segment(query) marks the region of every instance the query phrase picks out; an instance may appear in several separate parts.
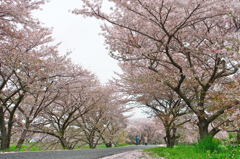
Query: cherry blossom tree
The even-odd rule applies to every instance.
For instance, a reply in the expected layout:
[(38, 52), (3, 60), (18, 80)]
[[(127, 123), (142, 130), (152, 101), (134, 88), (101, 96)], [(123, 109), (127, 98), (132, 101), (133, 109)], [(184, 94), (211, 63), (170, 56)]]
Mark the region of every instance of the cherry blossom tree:
[(114, 145), (124, 144), (125, 142), (125, 132), (124, 128), (126, 125), (124, 121), (126, 120), (126, 116), (120, 113), (121, 114), (116, 114), (113, 116), (108, 118), (108, 124), (105, 131), (101, 134), (101, 138), (102, 142), (107, 146), (105, 147), (112, 147)]
[[(67, 78), (66, 77), (67, 74), (62, 72), (60, 75), (59, 72), (64, 70), (63, 68), (69, 65), (71, 66), (71, 63), (69, 63), (68, 59), (57, 55), (52, 54), (52, 57), (45, 61), (44, 65), (44, 69), (43, 67), (40, 72), (37, 72), (39, 77), (37, 77), (36, 82), (35, 82), (29, 86), (29, 88), (24, 98), (23, 102), (19, 105), (18, 110), (20, 111), (15, 118), (15, 119), (19, 126), (21, 125), (21, 127), (18, 127), (18, 130), (22, 130), (21, 135), (17, 143), (16, 149), (20, 149), (22, 145), (24, 142), (26, 136), (31, 125), (35, 123), (35, 120), (38, 120), (38, 116), (50, 105), (59, 97), (61, 91), (62, 85), (59, 79), (63, 78)], [(22, 115), (24, 119), (18, 120), (17, 117), (19, 117)], [(40, 76), (40, 78), (44, 78), (47, 80), (38, 80)], [(71, 73), (67, 76), (71, 77), (73, 76)], [(50, 55), (49, 53), (48, 56)]]
[(68, 68), (68, 72), (72, 72), (74, 74), (71, 76), (64, 76), (63, 79), (59, 78), (59, 84), (61, 88), (58, 98), (54, 101), (47, 107), (43, 110), (44, 112), (39, 116), (37, 120), (40, 121), (32, 127), (31, 131), (37, 133), (41, 133), (50, 135), (54, 137), (59, 140), (63, 149), (72, 149), (73, 143), (72, 137), (69, 132), (74, 129), (73, 123), (79, 118), (94, 108), (99, 99), (98, 87), (100, 87), (100, 83), (95, 75), (84, 69), (80, 67), (73, 67), (72, 69)]
[(184, 115), (185, 116), (190, 113), (190, 109), (187, 107), (185, 102), (173, 91), (168, 87), (158, 82), (157, 83), (153, 81), (155, 74), (151, 71), (147, 69), (137, 68), (134, 69), (134, 67), (130, 69), (127, 65), (122, 65), (121, 67), (124, 73), (119, 75), (122, 78), (119, 80), (117, 80), (119, 87), (121, 87), (123, 92), (132, 96), (132, 100), (134, 100), (140, 104), (150, 109), (149, 115), (159, 118), (162, 123), (163, 123), (166, 136), (164, 137), (167, 147), (173, 147), (177, 140), (181, 136), (177, 133), (177, 129), (184, 124), (190, 121), (191, 118), (184, 119)]
[[(34, 121), (35, 120), (37, 120), (38, 115), (54, 101), (58, 96), (59, 91), (55, 90), (56, 91), (51, 91), (49, 90), (51, 86), (47, 86), (46, 88), (42, 88), (46, 90), (37, 90), (40, 91), (35, 93), (37, 94), (27, 94), (24, 99), (20, 106), (17, 109), (21, 111), (15, 114), (17, 114), (17, 118), (16, 116), (15, 119), (18, 124), (18, 130), (22, 130), (20, 133), (21, 135), (17, 143), (16, 149), (21, 149), (21, 147), (24, 142), (27, 135), (29, 129)], [(18, 117), (23, 118), (22, 120), (19, 120)], [(23, 117), (21, 117), (19, 116), (23, 115)]]
[(82, 140), (83, 141), (88, 144), (90, 148), (96, 148), (97, 144), (103, 143), (108, 147), (112, 147), (112, 144), (117, 144), (120, 137), (125, 124), (127, 116), (123, 114), (130, 110), (128, 109), (130, 108), (126, 108), (125, 103), (126, 103), (124, 98), (121, 98), (121, 95), (116, 92), (115, 91), (111, 85), (104, 86), (106, 87), (101, 88), (101, 97), (100, 99), (94, 108), (90, 111), (77, 120), (77, 122), (76, 126), (78, 126), (83, 133), (84, 134)]
[(114, 87), (109, 83), (105, 88), (110, 87), (107, 89), (109, 93), (105, 98), (106, 108), (106, 113), (105, 118), (107, 119), (108, 123), (106, 127), (106, 130), (101, 134), (101, 138), (106, 147), (112, 147), (112, 145), (117, 145), (126, 143), (125, 142), (125, 129), (127, 125), (127, 121), (130, 116), (125, 114), (132, 110), (132, 108), (127, 106), (127, 100), (123, 95), (119, 93), (115, 87)]
[[(17, 110), (24, 110), (20, 108), (26, 96), (33, 92), (34, 89), (39, 90), (38, 86), (44, 83), (51, 83), (49, 78), (55, 77), (60, 71), (55, 74), (52, 70), (61, 65), (64, 57), (53, 58), (58, 54), (57, 49), (58, 45), (50, 45), (48, 44), (54, 40), (51, 37), (51, 30), (47, 28), (42, 27), (38, 20), (32, 17), (32, 11), (39, 9), (41, 5), (45, 3), (45, 0), (30, 0), (26, 1), (12, 0), (3, 0), (0, 7), (1, 11), (0, 16), (1, 29), (0, 27), (0, 47), (1, 51), (0, 68), (0, 76), (1, 80), (0, 87), (1, 94), (0, 95), (0, 114), (1, 146), (2, 151), (9, 148), (12, 134), (12, 129), (18, 117)], [(51, 62), (58, 65), (55, 67), (50, 66)], [(53, 59), (59, 64), (54, 63)], [(23, 134), (27, 133), (23, 130)]]
[[(239, 118), (240, 110), (239, 106), (237, 109), (231, 109), (227, 111), (231, 111), (231, 113), (225, 113), (223, 117), (219, 119), (218, 123), (217, 124), (220, 122), (225, 121), (223, 125), (221, 125), (222, 130), (229, 133), (235, 133), (236, 135), (236, 143), (239, 144), (240, 142), (240, 116)], [(228, 115), (231, 114), (231, 116)]]
[(38, 21), (32, 17), (32, 14), (31, 14), (33, 10), (40, 9), (40, 5), (44, 4), (47, 0), (30, 0), (26, 1), (18, 0), (2, 0), (1, 3), (0, 9), (1, 11), (0, 15), (1, 33), (0, 35), (1, 47), (5, 46), (2, 44), (7, 44), (11, 38), (19, 39), (20, 40), (26, 38), (24, 35), (24, 30), (27, 29), (33, 28), (37, 26), (38, 26)]
[(177, 143), (177, 139), (180, 138), (181, 134), (177, 131), (178, 128), (184, 124), (190, 121), (190, 119), (185, 119), (184, 117), (188, 112), (185, 106), (185, 103), (183, 104), (181, 99), (179, 98), (174, 99), (174, 94), (173, 96), (170, 92), (169, 95), (169, 96), (164, 99), (155, 97), (154, 95), (154, 100), (148, 101), (147, 101), (146, 105), (149, 107), (153, 109), (153, 114), (160, 119), (164, 126), (166, 135), (164, 138), (166, 145), (171, 148)]
[[(43, 57), (45, 53), (46, 49), (42, 48), (42, 52), (37, 51), (37, 47), (39, 47), (43, 44), (49, 42), (49, 34), (48, 30), (36, 30), (33, 32), (29, 32), (25, 35), (30, 39), (24, 39), (24, 41), (15, 40), (14, 37), (9, 45), (5, 44), (1, 51), (2, 56), (1, 57), (1, 98), (0, 96), (1, 105), (0, 109), (1, 115), (1, 131), (2, 137), (1, 139), (2, 149), (6, 149), (9, 145), (10, 139), (11, 129), (15, 112), (23, 100), (26, 93), (30, 89), (30, 85), (37, 81), (45, 80), (47, 76), (41, 76), (41, 70), (44, 66), (44, 62), (41, 62), (41, 58), (38, 57)], [(5, 126), (6, 126), (4, 121), (8, 117), (8, 131)], [(35, 34), (33, 39), (29, 38), (33, 35), (30, 34)], [(54, 49), (53, 46), (49, 51)], [(39, 33), (36, 32), (39, 31)]]
[[(230, 85), (235, 81), (230, 78), (232, 76), (239, 78), (239, 63), (240, 59), (239, 48), (239, 31), (240, 27), (239, 18), (239, 10), (240, 2), (237, 0), (212, 0), (208, 1), (200, 0), (191, 1), (167, 0), (169, 1), (159, 0), (108, 0), (113, 3), (112, 13), (108, 14), (102, 11), (102, 0), (96, 1), (83, 0), (84, 4), (81, 9), (75, 9), (73, 13), (96, 18), (107, 22), (101, 26), (103, 31), (102, 35), (104, 36), (112, 57), (125, 63), (129, 63), (136, 67), (143, 67), (153, 71), (156, 75), (155, 81), (164, 84), (170, 88), (180, 97), (198, 118), (198, 125), (200, 137), (203, 138), (209, 135), (213, 136), (220, 131), (219, 127), (215, 127), (209, 131), (209, 125), (219, 118), (225, 112), (229, 109), (240, 104), (236, 97), (240, 91), (231, 94), (231, 89), (225, 90), (224, 87)], [(220, 92), (228, 97), (220, 101), (221, 107), (214, 105), (214, 100), (210, 97)]]

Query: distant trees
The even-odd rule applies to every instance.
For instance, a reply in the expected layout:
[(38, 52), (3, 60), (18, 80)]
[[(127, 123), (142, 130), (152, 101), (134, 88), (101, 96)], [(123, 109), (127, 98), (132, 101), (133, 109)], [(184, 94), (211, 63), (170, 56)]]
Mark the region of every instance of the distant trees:
[(122, 65), (122, 69), (124, 72), (121, 76), (120, 74), (121, 80), (116, 81), (119, 87), (121, 87), (123, 92), (132, 96), (132, 100), (134, 100), (140, 104), (146, 107), (150, 110), (148, 114), (159, 119), (163, 123), (164, 129), (166, 136), (164, 137), (167, 147), (173, 147), (180, 136), (177, 132), (178, 127), (192, 120), (187, 116), (191, 111), (186, 107), (186, 103), (173, 91), (168, 87), (157, 82), (153, 82), (155, 75), (150, 71), (145, 69), (137, 68), (133, 68), (129, 69), (126, 65)]
[[(216, 134), (221, 131), (221, 127), (227, 120), (219, 122), (221, 117), (226, 113), (230, 113), (229, 109), (237, 109), (239, 106), (239, 63), (240, 59), (239, 48), (239, 10), (240, 2), (236, 0), (231, 1), (221, 0), (216, 0), (206, 1), (200, 0), (190, 1), (192, 0), (182, 1), (172, 0), (168, 1), (160, 0), (161, 1), (150, 0), (128, 1), (124, 0), (120, 1), (114, 0), (110, 0), (116, 6), (112, 8), (112, 14), (108, 14), (103, 12), (100, 1), (96, 2), (85, 0), (83, 8), (74, 10), (73, 13), (100, 19), (109, 24), (102, 24), (103, 35), (110, 50), (110, 55), (114, 58), (122, 62), (123, 65), (132, 65), (128, 68), (136, 68), (134, 71), (138, 68), (151, 70), (154, 75), (152, 79), (151, 85), (158, 83), (167, 87), (173, 92), (178, 95), (188, 108), (197, 118), (197, 124), (199, 132), (199, 136), (203, 138), (209, 135), (213, 137)], [(149, 74), (144, 72), (143, 78), (146, 78)]]
[(133, 119), (129, 119), (128, 123), (127, 121), (126, 134), (126, 142), (130, 144), (136, 144), (135, 137), (136, 136), (138, 136), (141, 144), (144, 144), (144, 138), (143, 140), (144, 135), (146, 135), (148, 139), (148, 144), (163, 144), (164, 142), (163, 137), (164, 139), (164, 127), (161, 122), (159, 122), (153, 118), (147, 120), (144, 118), (135, 118)]

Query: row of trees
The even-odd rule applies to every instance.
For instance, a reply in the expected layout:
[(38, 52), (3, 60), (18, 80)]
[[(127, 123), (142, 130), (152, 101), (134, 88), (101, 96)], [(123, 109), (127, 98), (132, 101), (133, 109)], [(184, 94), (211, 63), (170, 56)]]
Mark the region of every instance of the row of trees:
[(117, 142), (114, 137), (120, 132), (124, 124), (126, 117), (122, 114), (129, 110), (124, 106), (124, 99), (111, 87), (102, 85), (95, 75), (80, 66), (73, 64), (68, 57), (68, 52), (64, 57), (58, 54), (58, 44), (53, 44), (52, 31), (48, 28), (42, 27), (40, 22), (32, 17), (32, 11), (39, 9), (40, 5), (44, 4), (46, 0), (30, 0), (26, 1), (18, 0), (2, 0), (0, 7), (0, 90), (0, 146), (1, 150), (9, 149), (11, 142), (17, 142), (16, 148), (20, 149), (22, 145), (26, 140), (37, 139), (35, 134), (44, 134), (39, 136), (49, 135), (52, 143), (60, 143), (64, 149), (73, 149), (78, 143), (89, 144), (90, 148), (95, 148), (100, 139), (106, 144)]
[[(150, 144), (162, 144), (167, 143), (166, 140), (166, 136), (167, 136), (165, 127), (166, 127), (161, 120), (157, 117), (155, 118), (148, 118), (148, 121), (144, 118), (137, 118), (129, 119), (127, 126), (125, 129), (126, 133), (126, 143), (132, 144), (135, 143), (135, 136), (138, 136), (141, 144), (144, 144), (144, 137), (146, 134), (147, 138), (147, 143)], [(176, 141), (176, 143), (188, 144), (196, 142), (197, 140), (198, 133), (197, 132), (197, 127), (194, 123), (188, 122), (183, 125), (179, 126), (176, 135), (179, 136)], [(227, 134), (221, 133), (217, 136), (223, 138)]]
[[(239, 43), (239, 8), (240, 2), (236, 0), (213, 0), (209, 1), (199, 0), (182, 2), (177, 0), (109, 0), (114, 5), (112, 14), (107, 14), (101, 11), (101, 0), (96, 1), (84, 0), (85, 6), (81, 9), (76, 9), (73, 13), (95, 17), (109, 23), (102, 26), (104, 36), (112, 57), (120, 61), (120, 66), (125, 73), (118, 75), (122, 78), (114, 80), (106, 86), (101, 85), (95, 75), (80, 66), (73, 64), (66, 53), (65, 57), (58, 54), (58, 44), (54, 44), (50, 29), (42, 27), (40, 22), (32, 17), (32, 11), (44, 4), (46, 0), (30, 0), (26, 1), (16, 0), (2, 0), (0, 7), (0, 58), (0, 132), (1, 150), (9, 149), (11, 141), (16, 141), (18, 150), (26, 140), (36, 139), (49, 141), (51, 146), (59, 144), (65, 149), (71, 149), (82, 144), (88, 144), (92, 149), (102, 142), (111, 147), (112, 143), (118, 143), (126, 125), (126, 118), (123, 114), (128, 110), (125, 105), (128, 97), (146, 107), (150, 108), (149, 114), (161, 121), (165, 132), (164, 139), (168, 147), (173, 147), (177, 140), (181, 135), (181, 127), (190, 121), (198, 127), (199, 138), (203, 138), (209, 135), (213, 137), (222, 130), (232, 131), (240, 133), (239, 118), (240, 75), (239, 68), (240, 64)], [(152, 124), (142, 125), (142, 130), (137, 130), (141, 134), (145, 133), (150, 137), (155, 135), (154, 141), (159, 142), (160, 132)], [(135, 127), (127, 129), (131, 133), (127, 133), (132, 141)]]
[(83, 0), (84, 4), (81, 9), (75, 9), (73, 13), (90, 17), (94, 17), (105, 22), (102, 26), (102, 34), (105, 38), (105, 42), (109, 49), (112, 57), (120, 61), (120, 65), (124, 72), (117, 81), (118, 85), (122, 88), (122, 92), (132, 96), (134, 100), (139, 102), (152, 110), (153, 114), (161, 120), (166, 130), (166, 135), (165, 140), (168, 147), (172, 147), (178, 137), (176, 134), (177, 128), (186, 122), (191, 121), (197, 125), (200, 138), (204, 138), (208, 136), (214, 137), (220, 130), (235, 131), (240, 133), (239, 117), (240, 75), (240, 55), (239, 51), (240, 43), (239, 39), (240, 21), (240, 14), (239, 10), (240, 4), (239, 0), (210, 0), (206, 1), (202, 0), (185, 0), (185, 1), (173, 0), (108, 0), (112, 6), (112, 13), (108, 14), (101, 9), (103, 1), (101, 0), (97, 1)]

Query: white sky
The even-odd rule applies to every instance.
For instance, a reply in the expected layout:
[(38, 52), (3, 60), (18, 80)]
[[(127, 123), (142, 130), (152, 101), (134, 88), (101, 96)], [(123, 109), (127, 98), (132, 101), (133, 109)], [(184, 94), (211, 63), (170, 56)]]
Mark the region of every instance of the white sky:
[(71, 57), (74, 63), (80, 64), (80, 65), (96, 74), (103, 84), (114, 76), (114, 71), (121, 72), (121, 69), (117, 66), (117, 61), (113, 59), (108, 55), (109, 51), (105, 49), (104, 42), (104, 38), (98, 34), (101, 32), (100, 25), (101, 21), (93, 18), (84, 18), (80, 15), (74, 15), (68, 11), (77, 8), (82, 8), (81, 0), (51, 0), (50, 2), (45, 4), (42, 8), (44, 10), (35, 12), (34, 16), (42, 22), (48, 27), (53, 28), (53, 36), (56, 42), (62, 42), (59, 48), (60, 54), (64, 54), (71, 49), (72, 52)]

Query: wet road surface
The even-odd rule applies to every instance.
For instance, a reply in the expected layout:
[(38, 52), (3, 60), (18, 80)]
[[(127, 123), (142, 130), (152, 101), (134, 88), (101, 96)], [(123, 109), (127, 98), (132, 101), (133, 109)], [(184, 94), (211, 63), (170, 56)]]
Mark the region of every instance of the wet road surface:
[(97, 159), (116, 154), (139, 149), (149, 148), (153, 147), (157, 147), (159, 145), (150, 145), (146, 146), (144, 145), (141, 145), (137, 146), (130, 146), (114, 148), (95, 149), (75, 150), (52, 151), (48, 151), (28, 152), (16, 152), (4, 153), (0, 153), (0, 159)]

